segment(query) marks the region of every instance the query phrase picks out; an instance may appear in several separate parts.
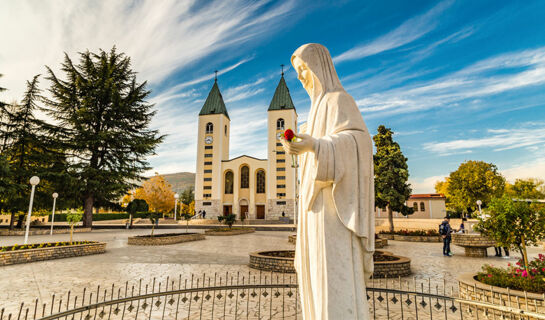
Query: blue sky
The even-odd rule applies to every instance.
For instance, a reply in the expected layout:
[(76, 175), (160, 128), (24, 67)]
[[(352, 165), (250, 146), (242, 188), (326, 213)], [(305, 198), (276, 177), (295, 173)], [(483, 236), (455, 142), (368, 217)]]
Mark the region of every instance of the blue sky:
[[(0, 27), (4, 34), (0, 46), (0, 86), (10, 89), (0, 97), (8, 102), (21, 96), (25, 81), (38, 73), (44, 73), (44, 64), (58, 69), (64, 51), (71, 55), (86, 49), (109, 48), (114, 44), (129, 55), (140, 80), (148, 80), (157, 113), (152, 125), (168, 136), (150, 160), (155, 172), (166, 173), (195, 170), (197, 115), (212, 84), (214, 69), (220, 70), (219, 82), (232, 122), (231, 157), (246, 154), (262, 158), (266, 157), (266, 111), (280, 76), (280, 64), (288, 65), (292, 52), (303, 43), (318, 42), (329, 48), (344, 86), (355, 99), (371, 132), (375, 133), (378, 125), (383, 124), (396, 131), (395, 137), (408, 159), (414, 192), (433, 192), (433, 183), (455, 170), (463, 160), (482, 160), (495, 163), (509, 180), (519, 177), (545, 177), (545, 1), (337, 1), (334, 6), (325, 1), (266, 1), (260, 2), (233, 0), (229, 1), (0, 1)], [(286, 79), (301, 121), (305, 121), (310, 102), (292, 69), (287, 68)]]

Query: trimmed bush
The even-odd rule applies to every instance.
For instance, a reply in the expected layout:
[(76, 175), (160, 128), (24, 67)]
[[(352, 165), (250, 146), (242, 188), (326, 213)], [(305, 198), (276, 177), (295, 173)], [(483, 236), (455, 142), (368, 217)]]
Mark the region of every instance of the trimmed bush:
[(383, 234), (389, 234), (407, 236), (438, 236), (440, 235), (437, 230), (400, 230), (392, 232), (388, 231), (381, 231), (378, 233)]

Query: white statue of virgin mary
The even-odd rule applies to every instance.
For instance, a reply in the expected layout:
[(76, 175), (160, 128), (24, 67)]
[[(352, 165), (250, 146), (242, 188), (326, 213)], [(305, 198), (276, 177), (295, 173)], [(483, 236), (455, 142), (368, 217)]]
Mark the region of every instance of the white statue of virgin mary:
[(312, 101), (305, 132), (299, 134), (294, 142), (282, 141), (287, 153), (299, 155), (301, 175), (298, 228), (296, 247), (295, 264), (301, 296), (302, 313), (305, 320), (332, 319), (369, 319), (365, 282), (373, 273), (374, 231), (374, 197), (372, 140), (361, 114), (354, 100), (341, 85), (328, 50), (320, 44), (306, 44), (295, 50), (291, 60), (300, 80)]

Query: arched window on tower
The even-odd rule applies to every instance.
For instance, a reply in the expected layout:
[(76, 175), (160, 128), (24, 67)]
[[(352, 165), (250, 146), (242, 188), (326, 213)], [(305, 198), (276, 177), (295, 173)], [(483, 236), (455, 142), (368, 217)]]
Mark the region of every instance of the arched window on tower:
[(225, 125), (224, 129), (224, 133), (226, 137), (227, 135), (227, 125)]
[(241, 169), (241, 188), (249, 188), (249, 170), (248, 166), (243, 166)]
[(264, 170), (258, 170), (256, 177), (257, 186), (256, 187), (256, 193), (261, 194), (265, 193), (266, 178)]
[(227, 171), (225, 174), (225, 189), (224, 193), (227, 194), (233, 194), (233, 190), (234, 176), (232, 171)]
[(277, 130), (284, 130), (284, 119), (280, 118), (277, 121)]
[(414, 212), (418, 212), (418, 203), (416, 202), (414, 202), (413, 205)]
[(213, 133), (213, 124), (210, 122), (206, 124), (206, 134), (210, 134)]
[(424, 202), (421, 202), (420, 205), (420, 211), (425, 211), (425, 206)]

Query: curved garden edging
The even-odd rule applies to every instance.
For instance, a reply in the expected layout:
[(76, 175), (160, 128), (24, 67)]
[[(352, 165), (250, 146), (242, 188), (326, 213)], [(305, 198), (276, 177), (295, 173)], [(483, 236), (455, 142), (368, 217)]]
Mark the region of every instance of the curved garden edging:
[(41, 261), (74, 257), (81, 256), (104, 253), (107, 244), (103, 242), (93, 242), (84, 244), (60, 246), (56, 247), (48, 247), (0, 252), (0, 266), (3, 266)]
[(224, 236), (237, 235), (251, 233), (255, 232), (255, 228), (244, 228), (242, 229), (235, 229), (223, 231), (220, 231), (216, 229), (211, 229), (205, 230), (205, 234), (207, 235), (214, 236)]
[(294, 260), (295, 250), (277, 250), (275, 251), (266, 251), (250, 253), (250, 261), (249, 266), (252, 268), (261, 270), (266, 271), (278, 272), (283, 273), (295, 273)]
[(487, 248), (495, 246), (495, 242), (487, 237), (480, 234), (471, 234), (466, 233), (462, 234), (452, 234), (452, 244), (463, 247), (465, 250), (465, 256), (472, 257), (488, 257)]
[(373, 278), (393, 278), (407, 276), (411, 274), (410, 264), (411, 260), (406, 257), (394, 255), (394, 254), (388, 251), (382, 251), (376, 250), (374, 256), (374, 269)]
[(526, 305), (527, 302), (530, 311), (535, 311), (536, 306), (539, 308), (545, 306), (545, 300), (544, 295), (499, 287), (486, 284), (475, 279), (476, 275), (472, 273), (465, 273), (458, 276), (459, 288), (459, 294), (461, 298), (471, 300), (489, 302), (489, 303), (509, 305), (511, 304), (515, 306), (520, 305)]
[(384, 238), (376, 238), (375, 241), (375, 248), (378, 249), (384, 248), (384, 247), (388, 246), (388, 239)]
[(128, 237), (128, 244), (131, 245), (154, 246), (159, 245), (166, 245), (199, 240), (205, 240), (205, 235), (201, 233), (168, 233), (166, 234), (160, 234), (152, 236), (148, 235), (140, 236)]

